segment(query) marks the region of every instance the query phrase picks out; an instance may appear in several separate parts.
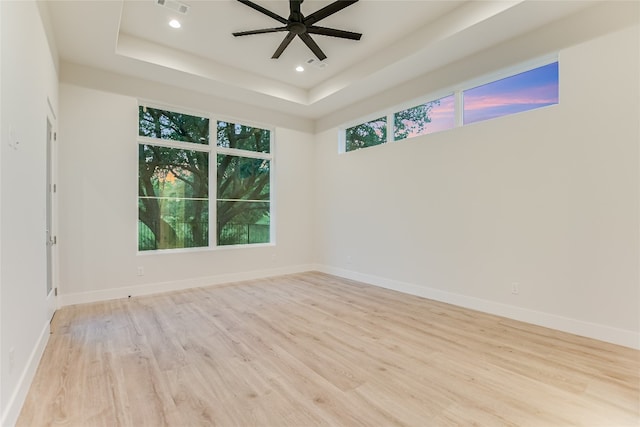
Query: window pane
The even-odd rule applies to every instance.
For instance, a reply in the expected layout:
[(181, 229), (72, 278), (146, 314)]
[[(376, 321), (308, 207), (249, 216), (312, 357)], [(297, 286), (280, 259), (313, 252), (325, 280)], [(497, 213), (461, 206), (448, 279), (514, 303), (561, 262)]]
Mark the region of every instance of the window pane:
[(217, 201), (218, 225), (218, 246), (243, 244), (270, 243), (270, 202), (243, 201), (227, 201)]
[(345, 148), (346, 152), (373, 146), (385, 143), (387, 139), (387, 121), (386, 116), (349, 128), (345, 130)]
[(455, 125), (454, 102), (454, 96), (450, 95), (400, 112), (394, 114), (394, 140), (399, 140), (416, 136), (453, 128)]
[(223, 245), (257, 243), (265, 243), (270, 241), (269, 229), (270, 219), (270, 160), (258, 159), (227, 155), (217, 155), (217, 228), (218, 244)]
[(209, 154), (204, 152), (147, 145), (139, 145), (139, 250), (184, 248), (208, 246), (208, 222), (209, 218), (208, 195), (209, 188), (208, 183)]
[(221, 147), (238, 149), (268, 153), (270, 152), (270, 131), (263, 129), (221, 121), (217, 121), (217, 145)]
[[(138, 233), (138, 247), (140, 251), (150, 250), (204, 247), (208, 246), (208, 200), (195, 200), (172, 198), (156, 199), (159, 210), (159, 216), (154, 220), (149, 220), (148, 215), (140, 214)], [(148, 208), (148, 199), (139, 198), (139, 210), (143, 211)]]
[(470, 89), (463, 92), (464, 114), (463, 123), (467, 124), (542, 107), (558, 103), (558, 63), (556, 62), (500, 80)]
[(140, 106), (139, 109), (139, 135), (153, 138), (187, 142), (199, 144), (209, 144), (209, 119), (180, 113)]
[(270, 160), (249, 158), (244, 157), (221, 154), (217, 156), (217, 174), (218, 184), (217, 195), (218, 199), (245, 200), (269, 200), (270, 196)]

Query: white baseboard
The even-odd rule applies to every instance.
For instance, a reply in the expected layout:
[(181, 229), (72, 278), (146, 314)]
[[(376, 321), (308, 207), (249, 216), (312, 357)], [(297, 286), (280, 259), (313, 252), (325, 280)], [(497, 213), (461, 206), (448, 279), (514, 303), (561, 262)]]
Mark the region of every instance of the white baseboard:
[(128, 286), (97, 291), (58, 295), (58, 303), (60, 307), (64, 306), (137, 296), (147, 295), (192, 288), (225, 284), (235, 282), (304, 272), (313, 270), (397, 291), (459, 306), (562, 331), (640, 350), (640, 334), (636, 332), (579, 320), (544, 312), (527, 309), (497, 302), (436, 289), (324, 265), (300, 265), (288, 267), (203, 277), (177, 281), (169, 281), (142, 285)]
[(264, 270), (260, 270), (227, 274), (213, 276), (201, 277), (184, 280), (161, 282), (141, 285), (127, 286), (96, 291), (66, 294), (64, 293), (58, 295), (57, 303), (59, 307), (124, 298), (131, 296), (140, 296), (187, 289), (224, 284), (240, 281), (257, 279), (289, 274), (299, 273), (314, 270), (314, 265), (299, 265), (287, 267)]
[(16, 388), (9, 399), (0, 421), (0, 425), (4, 427), (14, 426), (16, 423), (41, 359), (49, 339), (50, 333), (50, 323), (46, 322), (38, 340), (31, 353), (24, 369), (19, 378)]
[(615, 328), (608, 326), (574, 319), (552, 314), (509, 305), (488, 300), (453, 293), (431, 288), (333, 267), (321, 265), (316, 265), (314, 270), (381, 287), (446, 303), (512, 319), (565, 332), (640, 350), (640, 333), (634, 331)]

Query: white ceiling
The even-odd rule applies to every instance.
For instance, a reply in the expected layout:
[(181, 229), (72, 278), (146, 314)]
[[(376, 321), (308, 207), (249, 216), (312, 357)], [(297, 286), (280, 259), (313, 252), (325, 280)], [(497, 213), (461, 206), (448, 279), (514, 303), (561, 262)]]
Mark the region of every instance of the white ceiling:
[[(180, 0), (190, 7), (185, 16), (157, 5), (155, 0), (60, 1), (49, 0), (47, 4), (61, 61), (88, 66), (130, 76), (139, 77), (304, 117), (315, 119), (498, 43), (505, 41), (591, 5), (594, 1), (508, 1), (362, 0), (321, 21), (317, 25), (363, 33), (360, 42), (316, 35), (312, 36), (328, 57), (323, 68), (308, 64), (302, 74), (294, 69), (315, 56), (299, 39), (293, 41), (278, 60), (270, 59), (286, 33), (278, 33), (233, 37), (231, 32), (281, 26), (279, 22), (234, 0)], [(289, 14), (289, 1), (255, 0), (254, 2), (286, 18)], [(327, 5), (332, 1), (306, 0), (301, 7), (302, 13), (307, 15)], [(172, 17), (180, 20), (183, 28), (173, 29), (167, 25)]]

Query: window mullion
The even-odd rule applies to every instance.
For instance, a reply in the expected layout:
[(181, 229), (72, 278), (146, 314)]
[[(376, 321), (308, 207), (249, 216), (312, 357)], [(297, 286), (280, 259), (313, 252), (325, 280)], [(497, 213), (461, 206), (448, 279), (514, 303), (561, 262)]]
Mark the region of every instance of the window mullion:
[(218, 162), (219, 148), (217, 144), (218, 140), (217, 129), (218, 118), (212, 116), (210, 119), (210, 145), (211, 155), (210, 164), (215, 165), (210, 168), (210, 180), (211, 186), (209, 191), (210, 197), (210, 246), (217, 247), (219, 246), (218, 235), (218, 213), (217, 209), (218, 185)]
[(219, 154), (223, 154), (235, 156), (252, 158), (270, 160), (274, 157), (271, 153), (255, 152), (246, 150), (231, 148), (221, 147), (217, 146), (216, 150)]
[(275, 244), (276, 242), (276, 205), (274, 205), (276, 187), (275, 182), (275, 166), (274, 143), (274, 133), (273, 130), (270, 134), (270, 153), (273, 155), (269, 161), (269, 187), (270, 191), (269, 196), (269, 211), (270, 216), (269, 229), (269, 237), (270, 243)]
[(454, 105), (455, 123), (455, 127), (459, 127), (463, 126), (463, 114), (464, 108), (463, 91), (459, 89), (454, 92)]

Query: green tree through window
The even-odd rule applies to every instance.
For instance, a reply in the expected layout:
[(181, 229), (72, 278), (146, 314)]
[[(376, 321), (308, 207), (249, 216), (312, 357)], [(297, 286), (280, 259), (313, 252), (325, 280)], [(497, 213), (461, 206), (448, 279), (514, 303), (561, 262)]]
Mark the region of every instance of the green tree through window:
[(209, 144), (209, 119), (170, 111), (140, 106), (139, 112), (139, 157), (138, 190), (138, 249), (142, 251), (148, 250), (205, 247), (210, 246), (210, 203), (209, 168), (211, 154), (216, 158), (217, 193), (216, 202), (216, 238), (219, 245), (262, 243), (270, 242), (270, 196), (271, 134), (268, 130), (219, 121), (217, 125), (217, 145)]
[(387, 118), (386, 116), (345, 129), (345, 147), (346, 151), (350, 151), (373, 146), (385, 143), (387, 139)]
[(139, 250), (177, 248), (199, 247), (208, 245), (208, 180), (209, 154), (204, 152), (146, 145), (139, 145)]
[(230, 245), (246, 243), (266, 243), (270, 241), (270, 156), (260, 155), (270, 151), (270, 131), (262, 129), (220, 121), (217, 124), (217, 134), (218, 146), (229, 149), (229, 151), (217, 155), (217, 237), (219, 245)]

